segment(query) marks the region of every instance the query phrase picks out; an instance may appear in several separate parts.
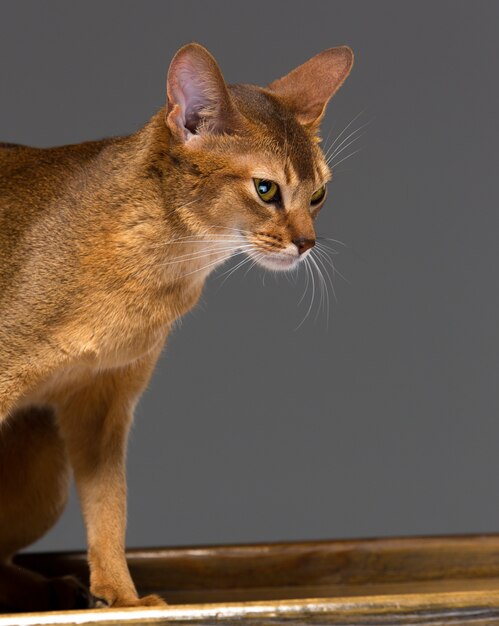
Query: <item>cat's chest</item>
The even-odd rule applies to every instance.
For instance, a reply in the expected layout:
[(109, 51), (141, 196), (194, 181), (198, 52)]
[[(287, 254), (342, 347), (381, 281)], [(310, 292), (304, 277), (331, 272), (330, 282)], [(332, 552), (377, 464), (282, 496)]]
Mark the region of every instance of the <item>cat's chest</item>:
[(103, 301), (96, 301), (74, 327), (74, 332), (81, 333), (76, 348), (86, 360), (95, 362), (101, 367), (119, 367), (144, 355), (159, 341), (168, 334), (168, 330), (174, 322), (194, 306), (199, 298), (202, 286), (194, 285), (187, 288), (175, 284), (162, 286), (153, 292), (131, 292), (115, 295)]
[(89, 334), (82, 328), (78, 329), (78, 334), (67, 340), (65, 345), (59, 343), (60, 347), (68, 357), (64, 362), (21, 399), (19, 406), (38, 404), (56, 405), (69, 392), (93, 384), (101, 372), (114, 370), (118, 372), (130, 364), (141, 360), (164, 343), (168, 334), (168, 327), (152, 327), (133, 330), (129, 327), (127, 330), (116, 327), (112, 330), (102, 325)]
[(52, 345), (57, 346), (58, 352), (67, 355), (64, 364), (43, 381), (24, 398), (21, 404), (57, 403), (57, 399), (69, 389), (88, 384), (102, 371), (122, 368), (144, 357), (165, 343), (166, 338), (174, 321), (194, 306), (200, 295), (202, 286), (186, 289), (173, 286), (159, 290), (156, 294), (144, 293), (133, 297), (129, 294), (112, 295), (108, 292), (102, 297), (94, 297), (92, 301), (86, 300), (86, 306), (80, 315), (72, 317), (70, 323), (64, 324), (52, 338)]
[[(76, 350), (94, 355), (97, 360), (107, 366), (121, 365), (142, 355), (164, 330), (170, 327), (197, 304), (207, 276), (214, 267), (226, 259), (225, 251), (214, 250), (212, 245), (207, 252), (194, 245), (153, 263), (141, 261), (130, 272), (131, 263), (118, 262), (117, 267), (98, 267), (84, 281), (85, 291), (76, 307), (79, 312), (73, 319), (74, 333), (78, 335)], [(68, 347), (72, 354), (74, 348)]]

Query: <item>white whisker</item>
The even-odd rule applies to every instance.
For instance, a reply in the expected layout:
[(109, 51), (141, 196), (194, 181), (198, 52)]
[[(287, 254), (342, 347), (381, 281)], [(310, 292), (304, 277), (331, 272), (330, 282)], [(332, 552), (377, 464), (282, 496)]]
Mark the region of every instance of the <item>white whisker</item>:
[(164, 266), (179, 263), (184, 263), (193, 260), (199, 259), (204, 257), (208, 257), (219, 252), (226, 252), (235, 251), (239, 249), (242, 251), (252, 248), (252, 246), (248, 244), (248, 245), (240, 247), (235, 247), (233, 246), (220, 248), (219, 246), (197, 251), (198, 252), (189, 253), (185, 255), (181, 255), (169, 261), (157, 265)]
[(308, 289), (309, 282), (308, 269), (306, 264), (304, 264), (305, 270), (305, 287), (302, 295), (299, 301), (298, 302), (298, 306), (300, 305), (304, 298)]
[[(326, 253), (318, 249), (316, 251), (317, 256), (317, 260), (322, 266), (327, 277), (332, 290), (333, 296), (337, 303), (337, 298), (335, 289), (333, 281), (328, 271), (325, 263), (323, 259), (327, 259)], [(333, 272), (334, 275), (334, 266), (332, 266)]]
[(327, 154), (329, 152), (330, 146), (328, 143), (331, 135), (334, 129), (334, 125), (333, 125), (328, 132), (326, 139), (324, 140), (324, 144), (323, 153)]
[(312, 268), (309, 264), (309, 259), (308, 257), (304, 259), (305, 266), (309, 272), (312, 286), (312, 293), (310, 303), (304, 318), (296, 328), (295, 330), (298, 330), (308, 317), (312, 309), (315, 298), (315, 280), (313, 274)]
[(332, 268), (333, 272), (333, 276), (336, 274), (341, 278), (347, 283), (351, 285), (351, 283), (337, 268), (334, 264), (332, 259), (326, 254), (324, 258)]
[(336, 167), (341, 163), (349, 158), (353, 156), (362, 150), (362, 148), (360, 148), (339, 160), (337, 163), (331, 164), (330, 165), (331, 168)]
[[(342, 146), (352, 137), (357, 133), (368, 126), (369, 126), (372, 120), (370, 120), (363, 124), (354, 130), (345, 137), (336, 147), (333, 151), (328, 153), (328, 160), (332, 159), (334, 155), (338, 154)], [(359, 138), (364, 135), (366, 131), (353, 139), (353, 142)]]
[[(244, 238), (237, 238), (232, 235), (220, 234), (213, 233), (211, 236), (212, 238), (208, 240), (207, 235), (199, 236), (199, 238), (192, 238), (194, 237), (192, 234), (187, 236), (174, 239), (167, 240), (158, 244), (158, 247), (165, 247), (163, 246), (179, 243), (177, 244), (190, 243), (204, 243), (220, 241), (225, 241), (232, 242), (230, 241), (239, 242), (244, 241)], [(218, 235), (214, 238), (213, 235)]]
[(241, 233), (253, 235), (252, 231), (247, 230), (239, 227), (232, 227), (220, 225), (216, 225), (216, 228), (219, 228), (225, 230), (231, 230), (241, 234)]
[(320, 237), (318, 238), (320, 242), (327, 241), (331, 241), (338, 244), (346, 247), (346, 244), (343, 242), (339, 240), (331, 238), (324, 237)]
[(263, 253), (257, 253), (256, 259), (255, 257), (253, 260), (253, 261), (246, 271), (244, 275), (246, 276), (248, 273), (258, 262), (264, 255)]
[(349, 146), (362, 137), (367, 133), (365, 131), (354, 138), (340, 149), (335, 150), (335, 151), (329, 158), (327, 162), (330, 163), (334, 160), (334, 158), (340, 154), (349, 147)]
[(364, 113), (366, 109), (364, 109), (354, 117), (341, 132), (336, 138), (331, 145), (330, 149), (328, 150), (328, 154), (336, 144), (338, 140), (339, 140), (352, 124)]
[[(228, 260), (229, 256), (227, 259), (219, 259), (201, 267), (189, 272), (180, 275), (176, 278), (183, 278), (185, 277), (209, 268), (220, 264), (225, 260)], [(238, 254), (240, 253), (235, 253)]]
[(327, 321), (329, 314), (329, 296), (324, 278), (320, 269), (316, 261), (311, 254), (309, 258), (311, 262), (316, 269), (320, 280), (319, 284), (320, 288), (320, 295), (321, 299), (316, 313), (315, 320), (317, 321), (319, 315), (322, 308), (325, 312), (327, 316), (326, 319)]
[(338, 255), (340, 252), (331, 246), (326, 245), (320, 242), (321, 241), (316, 241), (315, 247), (318, 249), (322, 250), (328, 254)]
[(236, 272), (239, 268), (252, 260), (252, 258), (248, 256), (248, 257), (244, 258), (235, 265), (234, 267), (230, 268), (223, 273), (220, 277), (226, 275), (220, 286), (220, 289), (223, 285), (234, 272)]

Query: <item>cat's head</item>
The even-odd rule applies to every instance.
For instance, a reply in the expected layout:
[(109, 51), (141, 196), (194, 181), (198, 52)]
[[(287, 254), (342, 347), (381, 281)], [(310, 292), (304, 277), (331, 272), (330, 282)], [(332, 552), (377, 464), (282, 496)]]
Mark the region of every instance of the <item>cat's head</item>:
[(325, 50), (280, 79), (263, 88), (247, 84), (227, 85), (215, 60), (205, 48), (197, 44), (190, 44), (178, 50), (168, 72), (166, 122), (170, 135), (170, 152), (176, 165), (178, 193), (173, 191), (175, 204), (182, 206), (179, 216), (194, 232), (236, 243), (262, 265), (272, 269), (292, 269), (304, 258), (315, 242), (314, 222), (325, 200), (327, 182), (332, 177), (318, 139), (319, 125), (328, 102), (347, 77), (353, 64), (353, 52), (345, 46)]

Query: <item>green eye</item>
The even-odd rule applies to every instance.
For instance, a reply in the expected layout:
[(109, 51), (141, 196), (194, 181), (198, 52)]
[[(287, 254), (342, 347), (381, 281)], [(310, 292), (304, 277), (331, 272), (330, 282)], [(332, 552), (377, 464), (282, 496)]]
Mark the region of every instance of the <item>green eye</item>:
[(326, 186), (324, 185), (314, 192), (311, 198), (311, 204), (314, 205), (318, 204), (324, 199), (326, 192)]
[(279, 186), (275, 183), (271, 181), (263, 179), (254, 179), (255, 188), (259, 196), (263, 201), (268, 203), (278, 201), (280, 198)]

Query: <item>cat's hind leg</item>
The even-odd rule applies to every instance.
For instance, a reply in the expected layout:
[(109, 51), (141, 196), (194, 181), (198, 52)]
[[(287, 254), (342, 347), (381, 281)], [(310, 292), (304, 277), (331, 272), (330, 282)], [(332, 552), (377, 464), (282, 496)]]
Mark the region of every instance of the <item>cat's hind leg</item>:
[(59, 435), (53, 412), (48, 408), (37, 408), (31, 407), (13, 412), (5, 422), (0, 425), (0, 611), (31, 611), (82, 608), (89, 605), (89, 594), (74, 578), (49, 579), (13, 564), (11, 558), (18, 551), (42, 537), (56, 522), (63, 510), (67, 499), (69, 478), (69, 468), (63, 442)]
[(0, 563), (0, 613), (10, 613), (61, 610), (72, 610), (89, 608), (92, 604), (88, 590), (75, 578), (70, 576), (57, 578), (47, 578), (41, 575), (11, 563)]

